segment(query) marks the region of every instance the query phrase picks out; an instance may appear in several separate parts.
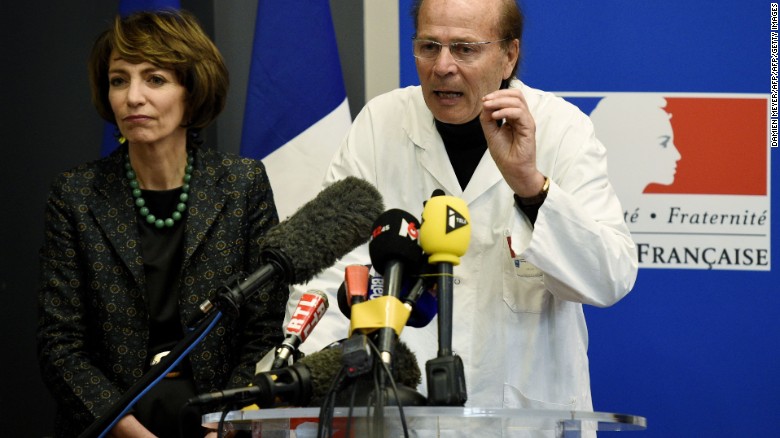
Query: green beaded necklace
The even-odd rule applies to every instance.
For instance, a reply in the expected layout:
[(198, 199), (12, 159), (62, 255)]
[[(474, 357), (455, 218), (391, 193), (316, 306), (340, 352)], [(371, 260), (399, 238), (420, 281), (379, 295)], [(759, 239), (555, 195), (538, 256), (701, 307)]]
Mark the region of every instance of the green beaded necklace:
[(186, 210), (186, 203), (189, 197), (188, 193), (190, 189), (190, 182), (192, 175), (194, 158), (187, 152), (185, 171), (183, 178), (182, 192), (179, 196), (180, 201), (176, 206), (175, 210), (170, 217), (166, 219), (158, 218), (150, 212), (142, 195), (142, 191), (135, 172), (130, 163), (129, 154), (125, 155), (126, 161), (125, 165), (126, 175), (129, 180), (129, 184), (132, 190), (135, 205), (139, 208), (140, 215), (150, 224), (154, 224), (156, 228), (161, 229), (165, 226), (169, 228), (174, 226), (175, 222), (182, 219), (182, 215)]

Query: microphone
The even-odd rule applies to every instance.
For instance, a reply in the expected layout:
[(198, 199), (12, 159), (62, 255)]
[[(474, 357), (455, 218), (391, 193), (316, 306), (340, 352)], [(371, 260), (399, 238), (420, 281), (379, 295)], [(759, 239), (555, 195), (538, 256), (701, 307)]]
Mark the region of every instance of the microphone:
[(288, 364), (288, 359), (306, 339), (313, 328), (318, 324), (328, 307), (328, 300), (327, 296), (324, 292), (317, 290), (311, 290), (302, 295), (297, 305), (285, 330), (286, 336), (283, 342), (276, 350), (276, 356), (270, 369), (278, 369)]
[[(422, 251), (418, 243), (419, 229), (420, 225), (416, 218), (407, 212), (399, 209), (391, 209), (381, 214), (372, 225), (373, 230), (369, 245), (369, 253), (373, 266), (383, 277), (383, 297), (389, 297), (386, 310), (388, 315), (392, 313), (393, 299), (400, 300), (404, 272), (410, 270), (416, 274), (423, 256)], [(379, 328), (377, 347), (382, 361), (390, 365), (393, 353), (393, 346), (400, 332), (395, 330), (390, 322)], [(404, 319), (402, 326), (406, 323)]]
[(362, 302), (366, 300), (368, 292), (369, 268), (367, 266), (359, 265), (350, 265), (345, 268), (345, 282), (344, 280), (346, 301), (348, 306)]
[[(427, 326), (437, 314), (438, 306), (435, 290), (431, 281), (421, 276), (412, 282), (407, 279), (402, 283), (401, 301), (411, 312), (405, 325), (418, 328)], [(338, 306), (342, 314), (347, 318), (351, 319), (351, 306), (366, 299), (361, 296), (361, 301), (356, 300), (357, 297), (352, 297), (351, 304), (345, 281), (343, 282), (337, 292)], [(368, 291), (366, 297), (370, 300), (383, 296), (384, 280), (381, 275), (374, 275), (367, 278)]]
[(349, 319), (351, 316), (351, 306), (365, 301), (370, 298), (368, 297), (369, 271), (369, 267), (362, 265), (350, 265), (345, 268), (345, 279), (340, 286), (337, 292), (337, 300), (338, 306), (342, 314)]
[(443, 195), (443, 191), (437, 190), (425, 204), (422, 215), (423, 220), (420, 231), (420, 243), (423, 249), (429, 256), (428, 261), (436, 266), (439, 312), (438, 328), (439, 332), (439, 346), (437, 357), (426, 363), (429, 405), (463, 405), (467, 399), (462, 359), (452, 353), (452, 318), (453, 266), (460, 264), (460, 258), (467, 250), (470, 238), (470, 217), (465, 201), (455, 197)]
[[(430, 278), (424, 275), (426, 270), (425, 265), (423, 261), (418, 277), (411, 279), (407, 278), (402, 285), (401, 297), (400, 298), (406, 308), (411, 312), (405, 324), (405, 325), (418, 328), (427, 326), (436, 314), (438, 309), (437, 292)], [(383, 295), (384, 279), (380, 276), (374, 276), (371, 278), (369, 299)]]
[(227, 314), (236, 316), (242, 303), (259, 289), (273, 281), (279, 281), (289, 284), (304, 284), (352, 250), (365, 242), (370, 234), (372, 222), (384, 209), (381, 195), (373, 185), (361, 179), (350, 176), (327, 187), (290, 217), (268, 231), (260, 242), (262, 266), (237, 285), (222, 287), (213, 300), (206, 300), (200, 307), (202, 315), (192, 315), (195, 322), (215, 307)]
[(410, 268), (417, 270), (423, 257), (422, 251), (418, 243), (420, 222), (408, 212), (398, 209), (392, 209), (380, 214), (372, 226), (372, 231), (369, 243), (369, 253), (374, 269), (384, 277), (384, 295), (400, 297), (401, 286), (404, 270)]
[[(255, 404), (261, 408), (268, 408), (288, 406), (320, 406), (343, 367), (343, 354), (341, 346), (325, 349), (304, 357), (291, 366), (257, 374), (254, 378), (251, 386), (203, 394), (190, 398), (186, 404), (201, 405), (216, 403), (235, 406), (244, 406)], [(399, 384), (414, 388), (421, 383), (421, 374), (416, 358), (406, 345), (399, 342), (396, 353), (397, 357), (396, 366), (393, 372), (393, 377)]]

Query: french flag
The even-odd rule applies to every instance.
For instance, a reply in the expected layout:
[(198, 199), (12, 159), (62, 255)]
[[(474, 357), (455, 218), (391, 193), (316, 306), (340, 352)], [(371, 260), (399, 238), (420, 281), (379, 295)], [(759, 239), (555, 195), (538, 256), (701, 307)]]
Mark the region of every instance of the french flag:
[(284, 219), (296, 211), (299, 206), (318, 194), (330, 160), (349, 128), (351, 121), (329, 4), (329, 0), (311, 0), (297, 7), (270, 0), (260, 0), (258, 6), (240, 150), (242, 156), (262, 159), (266, 167), (280, 218)]

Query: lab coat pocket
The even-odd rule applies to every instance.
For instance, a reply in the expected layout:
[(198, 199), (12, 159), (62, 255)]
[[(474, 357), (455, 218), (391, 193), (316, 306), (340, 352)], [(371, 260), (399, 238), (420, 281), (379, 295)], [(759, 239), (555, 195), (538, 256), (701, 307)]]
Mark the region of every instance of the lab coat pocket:
[(549, 297), (544, 284), (542, 271), (519, 256), (512, 254), (507, 244), (504, 258), (506, 265), (503, 271), (504, 280), (503, 289), (503, 298), (507, 306), (515, 313), (541, 313)]

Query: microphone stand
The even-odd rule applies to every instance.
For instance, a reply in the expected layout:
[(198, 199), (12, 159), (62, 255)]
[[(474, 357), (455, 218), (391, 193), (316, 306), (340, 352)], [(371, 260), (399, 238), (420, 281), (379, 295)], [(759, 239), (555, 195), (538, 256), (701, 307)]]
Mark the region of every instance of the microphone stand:
[(436, 358), (431, 359), (426, 362), (426, 370), (429, 405), (438, 406), (464, 406), (467, 399), (467, 394), (464, 369), (462, 359), (452, 352), (453, 272), (453, 266), (449, 263), (442, 262), (436, 264), (438, 280), (437, 282), (439, 347)]
[(420, 231), (420, 244), (424, 251), (429, 254), (429, 263), (435, 265), (437, 282), (439, 347), (437, 357), (426, 362), (426, 370), (429, 406), (464, 406), (467, 399), (465, 376), (462, 359), (452, 352), (453, 304), (453, 266), (460, 263), (459, 257), (466, 252), (470, 236), (470, 219), (465, 201), (451, 196), (444, 196), (444, 191), (436, 190), (425, 204), (422, 215), (423, 219)]

